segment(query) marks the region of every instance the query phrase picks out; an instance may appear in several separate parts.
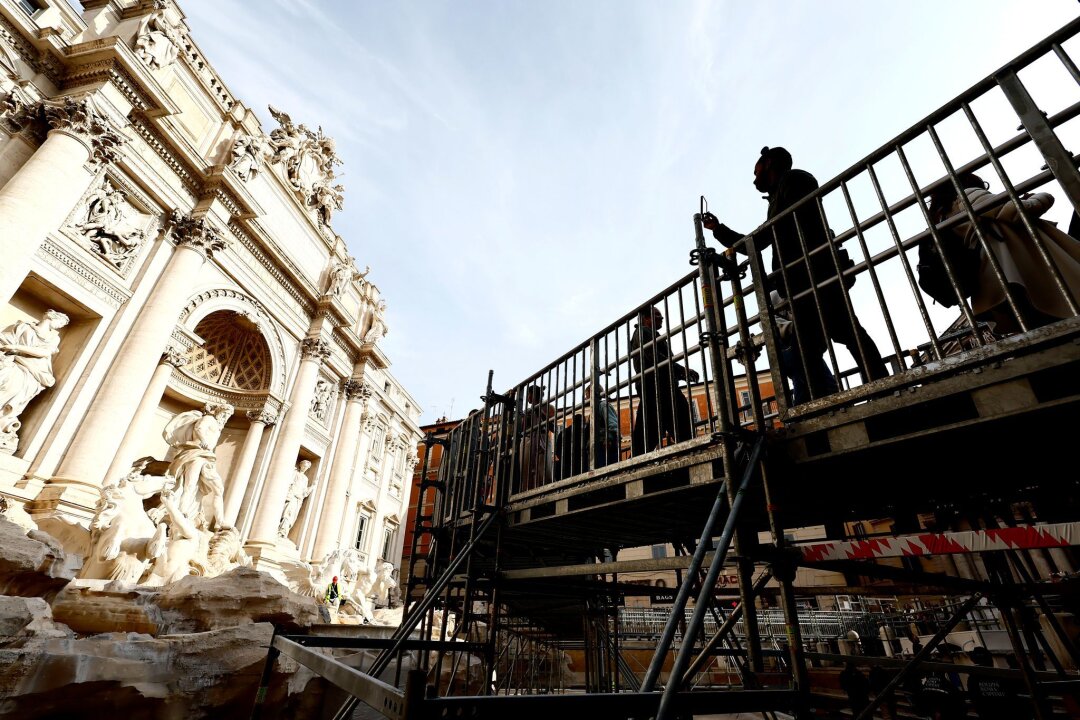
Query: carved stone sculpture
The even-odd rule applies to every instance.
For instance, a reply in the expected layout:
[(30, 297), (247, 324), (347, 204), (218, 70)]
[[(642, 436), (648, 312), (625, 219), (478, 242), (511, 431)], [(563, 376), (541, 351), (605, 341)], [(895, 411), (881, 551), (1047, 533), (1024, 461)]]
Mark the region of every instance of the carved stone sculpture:
[(344, 187), (339, 184), (331, 186), (328, 182), (320, 182), (315, 184), (311, 202), (321, 223), (330, 226), (334, 210), (343, 210)]
[(135, 584), (139, 582), (157, 556), (163, 553), (166, 539), (165, 526), (158, 527), (144, 509), (144, 500), (173, 486), (174, 480), (169, 476), (153, 476), (143, 474), (153, 458), (142, 458), (134, 463), (128, 474), (118, 480), (106, 481), (101, 488), (95, 515), (90, 524), (90, 545), (79, 577), (115, 581), (125, 584)]
[(371, 590), (370, 596), (374, 598), (376, 604), (380, 606), (389, 606), (390, 602), (391, 590), (397, 587), (398, 583), (393, 577), (394, 567), (392, 563), (384, 561), (379, 565), (375, 582)]
[(372, 323), (362, 339), (365, 344), (372, 344), (376, 343), (384, 337), (389, 332), (384, 318), (386, 307), (385, 301), (380, 301), (372, 317)]
[(302, 124), (295, 125), (289, 115), (270, 106), (270, 113), (281, 126), (270, 133), (270, 143), (273, 148), (271, 164), (283, 164), (287, 180), (305, 205), (315, 211), (316, 215), (322, 223), (328, 225), (334, 210), (342, 208), (344, 187), (334, 183), (336, 177), (335, 166), (341, 164), (334, 141), (325, 135), (321, 127), (315, 133)]
[(134, 49), (135, 55), (150, 67), (157, 69), (166, 67), (172, 64), (177, 58), (182, 37), (180, 31), (169, 22), (163, 10), (157, 10), (143, 18), (136, 33)]
[(177, 511), (198, 526), (216, 529), (222, 524), (224, 516), (222, 504), (224, 483), (216, 467), (216, 456), (214, 452), (225, 424), (233, 411), (233, 406), (222, 403), (207, 403), (203, 410), (192, 410), (176, 416), (166, 425), (163, 436), (175, 453), (169, 467), (169, 474), (176, 478)]
[(311, 465), (310, 461), (304, 459), (297, 465), (292, 483), (289, 489), (283, 513), (278, 529), (278, 535), (283, 538), (287, 537), (297, 519), (304, 501), (314, 490), (316, 482), (309, 483), (306, 473)]
[(321, 377), (317, 382), (308, 415), (325, 424), (334, 393), (334, 389), (330, 382)]
[(136, 226), (131, 215), (134, 211), (126, 201), (124, 194), (105, 182), (89, 196), (81, 218), (73, 227), (90, 243), (92, 248), (96, 250), (112, 263), (118, 267), (134, 253), (144, 239), (144, 232)]
[(60, 339), (59, 330), (69, 324), (69, 316), (54, 310), (47, 310), (40, 321), (17, 321), (0, 332), (0, 454), (13, 454), (18, 447), (18, 431), (21, 426), (20, 415), (32, 399), (55, 384), (51, 357), (59, 351)]
[(270, 150), (265, 139), (258, 136), (240, 135), (236, 140), (232, 149), (232, 154), (229, 167), (233, 169), (241, 180), (248, 181), (255, 177), (261, 169), (262, 162), (270, 157)]
[(370, 266), (366, 267), (364, 272), (357, 272), (354, 261), (351, 257), (346, 260), (337, 261), (330, 271), (327, 286), (326, 296), (341, 297), (352, 282), (363, 283), (364, 279), (370, 272)]

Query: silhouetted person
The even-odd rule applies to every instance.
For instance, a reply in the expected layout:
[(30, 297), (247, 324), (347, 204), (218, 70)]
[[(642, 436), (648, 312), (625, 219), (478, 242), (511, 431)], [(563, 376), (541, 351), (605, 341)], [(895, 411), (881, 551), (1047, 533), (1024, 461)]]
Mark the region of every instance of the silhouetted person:
[[(1017, 205), (1010, 200), (991, 209), (985, 209), (999, 198), (988, 190), (988, 184), (974, 173), (962, 173), (957, 179), (980, 223), (987, 244), (998, 263), (1015, 301), (1029, 328), (1039, 327), (1073, 315), (1066, 298), (1057, 287), (1054, 278), (1039, 249), (1024, 226)], [(1073, 298), (1080, 302), (1080, 241), (1040, 218), (1054, 203), (1054, 197), (1047, 193), (1029, 193), (1019, 198), (1037, 235)], [(980, 248), (978, 273), (970, 292), (972, 312), (979, 318), (995, 322), (998, 333), (1018, 333), (1021, 328), (978, 238), (973, 223), (964, 220), (949, 231), (961, 236), (966, 247)], [(936, 223), (955, 215), (967, 214), (951, 182), (934, 190), (930, 197), (930, 214)]]
[(644, 308), (639, 313), (637, 326), (631, 339), (630, 352), (634, 370), (638, 374), (634, 380), (638, 396), (638, 405), (632, 435), (632, 447), (634, 457), (658, 447), (666, 434), (676, 442), (689, 439), (694, 435), (689, 406), (678, 385), (679, 380), (697, 381), (699, 373), (671, 361), (671, 350), (667, 339), (659, 336), (664, 317), (657, 308)]
[[(1006, 678), (989, 677), (971, 674), (968, 681), (968, 693), (973, 707), (978, 717), (984, 720), (1028, 720), (1034, 716), (1030, 701), (1020, 698), (1017, 683)], [(974, 663), (981, 667), (994, 667), (991, 653), (985, 647), (977, 647), (971, 651), (970, 656)]]
[[(774, 290), (783, 298), (791, 300), (790, 308), (798, 335), (795, 346), (805, 357), (808, 373), (804, 373), (799, 353), (781, 354), (781, 369), (797, 389), (804, 378), (813, 397), (822, 397), (831, 391), (829, 380), (819, 369), (823, 366), (816, 361), (827, 350), (827, 338), (846, 346), (854, 358), (865, 381), (886, 377), (888, 372), (875, 343), (856, 318), (848, 314), (835, 260), (827, 245), (829, 231), (815, 202), (807, 202), (800, 209), (780, 220), (774, 226), (755, 237), (758, 252), (775, 243), (771, 273), (765, 290)], [(816, 179), (808, 172), (792, 168), (792, 158), (785, 148), (765, 147), (754, 169), (754, 184), (769, 200), (767, 219), (776, 217), (819, 188)], [(722, 224), (710, 212), (703, 215), (703, 226), (711, 230), (715, 238), (726, 247), (734, 247), (744, 235)], [(792, 299), (817, 284), (819, 308), (812, 293)], [(808, 267), (803, 249), (804, 241), (807, 254), (813, 253)], [(782, 264), (796, 263), (782, 272)], [(826, 287), (819, 286), (831, 279), (835, 279)], [(836, 252), (845, 257), (841, 247)], [(744, 253), (746, 246), (737, 246)]]
[(556, 411), (552, 405), (543, 402), (543, 390), (540, 386), (530, 385), (526, 391), (526, 405), (522, 417), (522, 437), (520, 461), (521, 475), (521, 490), (534, 489), (552, 481), (554, 456), (552, 438), (554, 428), (553, 419)]
[(848, 661), (845, 668), (840, 674), (839, 679), (840, 685), (846, 694), (853, 712), (853, 717), (857, 717), (869, 704), (870, 700), (869, 696), (870, 686), (866, 676), (858, 669), (853, 661)]

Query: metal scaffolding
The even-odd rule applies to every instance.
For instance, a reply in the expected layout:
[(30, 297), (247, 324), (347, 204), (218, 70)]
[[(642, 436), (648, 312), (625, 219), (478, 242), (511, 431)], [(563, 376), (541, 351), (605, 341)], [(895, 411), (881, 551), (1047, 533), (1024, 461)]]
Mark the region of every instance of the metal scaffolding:
[[(1080, 402), (1080, 312), (1026, 193), (1046, 190), (1080, 210), (1080, 172), (1058, 133), (1080, 114), (1080, 95), (1055, 112), (1044, 112), (1020, 78), (1036, 63), (1056, 62), (1080, 87), (1080, 74), (1064, 47), (1080, 30), (1080, 19), (1063, 28), (721, 252), (707, 244), (700, 212), (694, 216), (693, 270), (506, 392), (497, 393), (490, 372), (482, 406), (442, 438), (427, 436), (401, 627), (379, 642), (278, 635), (269, 651), (267, 669), (284, 652), (351, 695), (335, 717), (346, 718), (360, 700), (391, 718), (536, 717), (673, 718), (708, 712), (784, 712), (808, 718), (817, 702), (810, 684), (811, 663), (838, 659), (812, 645), (844, 625), (840, 613), (817, 615), (796, 605), (796, 571), (811, 568), (889, 582), (908, 591), (957, 598), (911, 660), (860, 658), (860, 662), (901, 669), (859, 718), (867, 718), (912, 673), (941, 666), (930, 657), (956, 626), (992, 612), (1020, 666), (1016, 671), (965, 666), (958, 672), (1021, 678), (1040, 720), (1080, 681), (1055, 648), (1078, 660), (1074, 640), (1056, 619), (1055, 602), (1070, 602), (1079, 584), (1062, 565), (1080, 540), (1080, 487), (1054, 464), (1069, 460)], [(943, 252), (945, 271), (958, 300), (952, 314), (923, 297), (915, 257), (921, 247), (942, 250), (950, 233), (966, 233), (987, 259), (985, 274), (1004, 298), (992, 323)], [(1049, 322), (1033, 310), (995, 255), (988, 214), (1009, 207), (1067, 313)], [(647, 668), (630, 655), (627, 640), (642, 633), (644, 620), (620, 607), (635, 588), (619, 578), (648, 569), (677, 570), (682, 580), (662, 624), (650, 615), (648, 634), (657, 644)], [(867, 326), (887, 339), (888, 377), (872, 377), (875, 351), (861, 334), (843, 350), (834, 339), (837, 307), (852, 327)], [(983, 104), (999, 100), (1014, 110), (1020, 129), (993, 142), (979, 117)], [(1004, 191), (974, 206), (965, 192), (966, 174), (987, 169)], [(685, 556), (652, 560), (618, 560), (624, 548), (675, 545)], [(378, 658), (360, 672), (324, 648), (378, 648)], [(848, 538), (849, 522), (892, 517), (889, 536)], [(734, 608), (715, 601), (716, 577), (727, 565), (738, 578)], [(928, 198), (951, 186), (958, 210), (935, 217)], [(835, 392), (809, 382), (809, 398), (797, 397), (796, 385), (816, 373), (835, 378)], [(949, 148), (958, 124), (979, 149), (968, 158)], [(572, 687), (566, 665), (571, 651), (585, 663), (579, 687)], [(796, 542), (790, 530), (823, 525), (824, 539)], [(429, 462), (436, 444), (443, 448), (437, 479), (430, 479)], [(1037, 446), (1046, 461), (1036, 466), (1016, 448)], [(707, 670), (723, 657), (724, 677), (711, 687)], [(963, 557), (941, 571), (918, 559)], [(823, 358), (809, 351), (814, 334), (826, 337)], [(758, 607), (765, 592), (779, 600), (779, 610)], [(764, 258), (789, 250), (797, 239), (798, 257)]]

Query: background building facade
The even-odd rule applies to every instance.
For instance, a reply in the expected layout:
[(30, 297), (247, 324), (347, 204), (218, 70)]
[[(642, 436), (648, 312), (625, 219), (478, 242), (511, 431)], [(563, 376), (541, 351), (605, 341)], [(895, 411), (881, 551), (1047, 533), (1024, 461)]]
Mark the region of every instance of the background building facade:
[(225, 405), (215, 446), (204, 448), (223, 484), (218, 525), (235, 527), (256, 566), (276, 572), (291, 563), (318, 560), (334, 550), (356, 549), (367, 562), (400, 558), (408, 484), (416, 458), (420, 407), (392, 375), (379, 343), (387, 331), (386, 303), (330, 225), (343, 200), (333, 139), (272, 107), (278, 127), (268, 129), (226, 86), (191, 37), (182, 10), (170, 0), (86, 0), (77, 5), (58, 0), (0, 0), (0, 329), (4, 334), (0, 381), (6, 403), (0, 461), (0, 493), (22, 505), (36, 524), (75, 549), (109, 483), (126, 474), (139, 457), (174, 462), (180, 450), (168, 437), (184, 412), (198, 419)]

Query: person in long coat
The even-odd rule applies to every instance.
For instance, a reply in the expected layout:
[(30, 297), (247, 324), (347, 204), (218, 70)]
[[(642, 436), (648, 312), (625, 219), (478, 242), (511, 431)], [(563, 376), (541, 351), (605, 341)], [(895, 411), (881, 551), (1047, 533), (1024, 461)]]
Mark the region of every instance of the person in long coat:
[[(1057, 285), (1040, 249), (1023, 224), (1017, 205), (1010, 200), (1000, 203), (1000, 196), (989, 192), (986, 183), (972, 172), (958, 177), (972, 209), (979, 218), (984, 236), (1029, 327), (1039, 327), (1074, 315), (1064, 295)], [(1080, 241), (1057, 228), (1053, 223), (1040, 219), (1054, 203), (1054, 197), (1046, 192), (1022, 196), (1021, 203), (1051, 261), (1061, 275), (1065, 289), (1080, 303)], [(1003, 285), (997, 278), (985, 250), (981, 252), (978, 279), (971, 296), (972, 311), (978, 318), (995, 322), (998, 334), (1016, 333), (1022, 329), (1006, 298)], [(938, 222), (965, 210), (950, 183), (932, 198), (931, 213)], [(956, 225), (954, 231), (962, 236), (968, 247), (980, 246), (974, 224), (969, 221)]]

